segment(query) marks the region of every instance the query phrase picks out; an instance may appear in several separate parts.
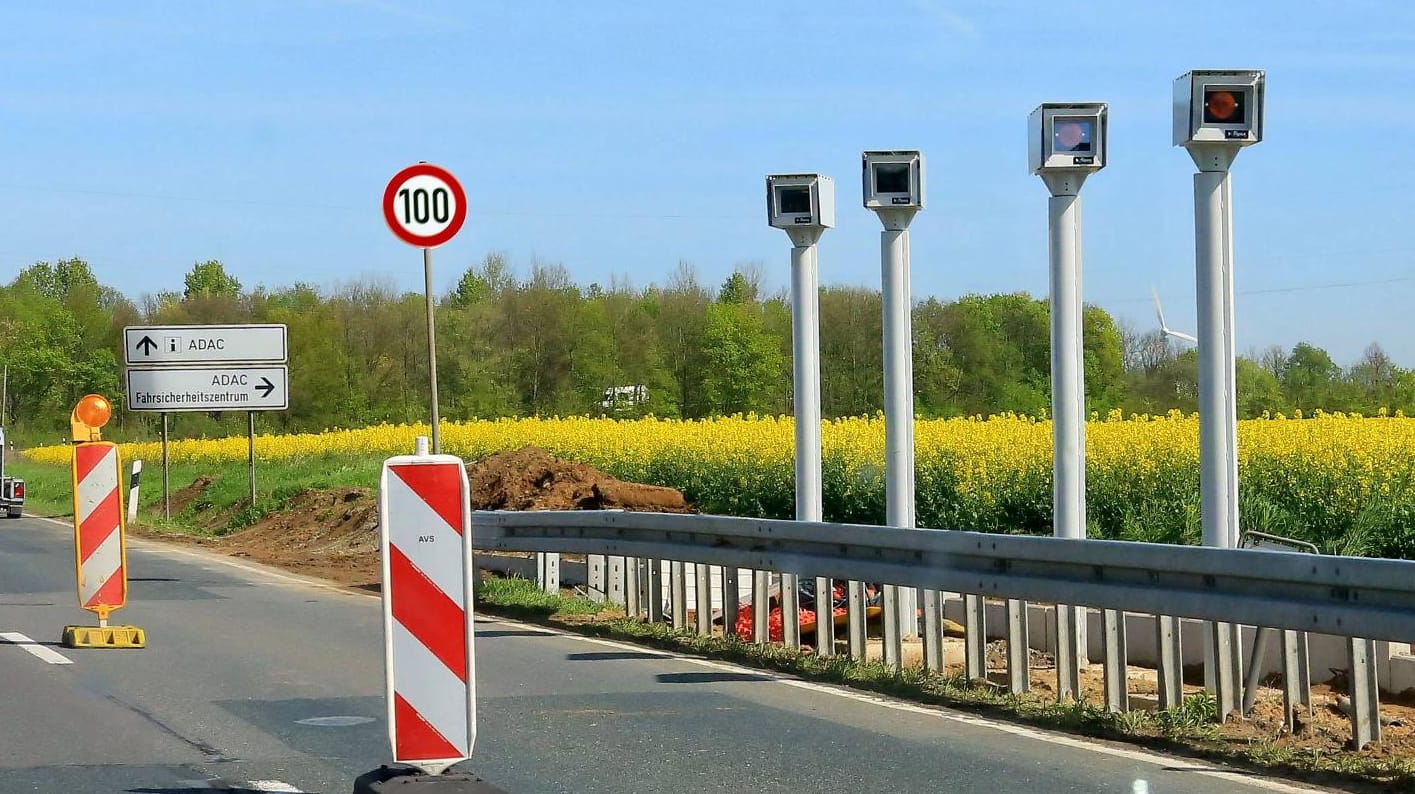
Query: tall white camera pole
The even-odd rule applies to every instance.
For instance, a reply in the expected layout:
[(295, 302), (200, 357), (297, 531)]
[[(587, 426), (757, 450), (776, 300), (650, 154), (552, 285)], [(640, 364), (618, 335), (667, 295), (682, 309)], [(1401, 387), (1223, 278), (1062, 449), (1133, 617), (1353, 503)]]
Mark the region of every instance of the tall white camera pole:
[[(884, 228), (881, 236), (884, 391), (884, 409), (886, 425), (886, 522), (891, 527), (912, 528), (916, 526), (914, 478), (914, 408), (913, 404), (909, 226), (917, 212), (923, 208), (925, 195), (924, 156), (918, 150), (869, 151), (862, 153), (863, 206), (877, 213)], [(897, 667), (903, 664), (902, 641), (918, 637), (918, 594), (914, 589), (885, 585), (883, 606), (885, 621), (884, 656), (886, 664)], [(925, 627), (941, 626), (941, 604), (937, 593), (929, 592), (925, 599)], [(943, 660), (939, 648), (925, 648), (926, 662)], [(940, 639), (931, 629), (928, 634), (936, 645)]]
[[(835, 225), (834, 182), (828, 177), (812, 174), (767, 176), (768, 225), (785, 230), (792, 242), (793, 399), (795, 434), (795, 475), (796, 521), (823, 521), (818, 295), (817, 244), (825, 229)], [(816, 579), (816, 648), (819, 655), (833, 655), (833, 600), (829, 579)], [(798, 591), (795, 575), (782, 575), (783, 640), (790, 647), (800, 646)]]
[[(1200, 458), (1202, 539), (1205, 547), (1236, 548), (1239, 530), (1235, 327), (1230, 166), (1242, 148), (1261, 141), (1265, 75), (1260, 71), (1195, 70), (1177, 79), (1174, 89), (1174, 143), (1187, 149), (1199, 170), (1194, 179), (1195, 211), (1195, 249), (1199, 366)], [(1206, 682), (1218, 701), (1220, 720), (1240, 706), (1241, 652), (1236, 625), (1214, 623), (1206, 638)]]
[[(1055, 537), (1081, 539), (1086, 537), (1086, 481), (1084, 363), (1082, 331), (1083, 305), (1081, 287), (1081, 188), (1087, 176), (1105, 166), (1107, 130), (1107, 106), (1103, 103), (1043, 103), (1029, 117), (1029, 165), (1049, 189), (1049, 235), (1052, 411), (1054, 446), (1053, 504)], [(1056, 607), (1058, 696), (1062, 698), (1081, 696), (1080, 671), (1086, 660), (1085, 609), (1060, 604)]]

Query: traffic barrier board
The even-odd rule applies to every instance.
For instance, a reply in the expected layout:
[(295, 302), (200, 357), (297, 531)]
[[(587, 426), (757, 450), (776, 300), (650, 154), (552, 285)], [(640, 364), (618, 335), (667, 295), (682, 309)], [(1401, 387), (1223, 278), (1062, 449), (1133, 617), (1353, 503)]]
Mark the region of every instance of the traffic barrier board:
[(73, 466), (76, 564), (80, 607), (98, 614), (100, 621), (106, 621), (108, 614), (126, 604), (127, 588), (125, 543), (120, 478), (119, 454), (115, 444), (108, 442), (93, 442), (74, 446)]
[(469, 490), (464, 461), (446, 454), (391, 457), (384, 465), (380, 486), (386, 687), (390, 742), (395, 762), (413, 765), (435, 775), (470, 757), (476, 736)]

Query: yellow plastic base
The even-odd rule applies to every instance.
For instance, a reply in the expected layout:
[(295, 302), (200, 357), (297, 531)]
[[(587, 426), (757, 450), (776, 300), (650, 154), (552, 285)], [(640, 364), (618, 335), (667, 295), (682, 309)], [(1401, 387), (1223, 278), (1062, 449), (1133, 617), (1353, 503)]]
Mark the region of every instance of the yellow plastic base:
[(63, 633), (62, 646), (70, 648), (145, 648), (146, 642), (144, 629), (134, 626), (112, 626), (104, 627), (78, 626), (66, 626)]

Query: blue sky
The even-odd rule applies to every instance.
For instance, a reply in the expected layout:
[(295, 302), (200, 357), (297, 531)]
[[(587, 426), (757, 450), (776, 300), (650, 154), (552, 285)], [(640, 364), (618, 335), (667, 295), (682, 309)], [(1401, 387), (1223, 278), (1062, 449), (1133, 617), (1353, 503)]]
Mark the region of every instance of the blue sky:
[(1103, 100), (1111, 104), (1111, 164), (1084, 189), (1085, 298), (1146, 329), (1154, 326), (1149, 289), (1159, 288), (1171, 326), (1193, 330), (1192, 161), (1170, 143), (1171, 81), (1191, 68), (1263, 68), (1268, 74), (1266, 141), (1245, 151), (1234, 166), (1239, 351), (1312, 340), (1349, 364), (1375, 339), (1401, 364), (1415, 367), (1415, 260), (1410, 181), (1415, 165), (1415, 4), (1390, 2), (970, 3), (924, 0), (859, 3), (414, 2), (402, 0), (283, 0), (279, 2), (17, 3), (0, 7), (0, 214), (0, 281), (35, 261), (77, 255), (130, 296), (177, 287), (194, 262), (216, 257), (247, 286), (383, 278), (407, 290), (421, 289), (421, 257), (385, 228), (377, 206), (386, 180), (406, 164), (425, 159), (450, 168), (468, 189), (470, 213), (464, 232), (433, 255), (440, 289), (490, 251), (503, 251), (522, 272), (535, 260), (563, 264), (581, 284), (623, 275), (639, 285), (665, 281), (679, 261), (692, 262), (706, 283), (717, 284), (739, 263), (760, 262), (772, 287), (788, 285), (789, 241), (764, 223), (763, 175), (814, 170), (836, 177), (840, 224), (821, 240), (821, 281), (879, 286), (879, 225), (857, 198), (860, 150), (917, 147), (929, 157), (929, 203), (912, 228), (914, 297), (1021, 291), (1046, 295), (1046, 190), (1026, 169), (1025, 119), (1040, 101)]

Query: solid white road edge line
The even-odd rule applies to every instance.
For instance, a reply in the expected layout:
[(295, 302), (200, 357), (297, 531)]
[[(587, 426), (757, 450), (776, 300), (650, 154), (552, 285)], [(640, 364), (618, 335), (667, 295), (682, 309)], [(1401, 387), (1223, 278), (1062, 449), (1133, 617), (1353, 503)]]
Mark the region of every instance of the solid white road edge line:
[[(1295, 785), (1269, 778), (1251, 777), (1246, 772), (1200, 764), (1143, 750), (1109, 745), (936, 707), (927, 706), (838, 686), (807, 681), (770, 671), (684, 655), (645, 646), (593, 637), (499, 617), (477, 614), (479, 622), (496, 623), (616, 649), (639, 652), (715, 670), (756, 675), (778, 683), (899, 711), (931, 716), (948, 721), (985, 728), (1056, 745), (1091, 751), (1174, 770), (1209, 776), (1229, 782), (1286, 794), (1311, 794), (1330, 790)], [(148, 550), (176, 554), (228, 566), (251, 574), (376, 601), (381, 599), (380, 594), (359, 592), (243, 564), (220, 555), (197, 554), (154, 541), (139, 541)], [(68, 527), (64, 522), (43, 518), (53, 523)]]
[(74, 663), (70, 659), (48, 647), (38, 644), (26, 635), (16, 632), (0, 632), (0, 640), (17, 646), (34, 656), (50, 664), (66, 665)]

